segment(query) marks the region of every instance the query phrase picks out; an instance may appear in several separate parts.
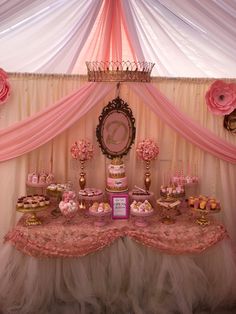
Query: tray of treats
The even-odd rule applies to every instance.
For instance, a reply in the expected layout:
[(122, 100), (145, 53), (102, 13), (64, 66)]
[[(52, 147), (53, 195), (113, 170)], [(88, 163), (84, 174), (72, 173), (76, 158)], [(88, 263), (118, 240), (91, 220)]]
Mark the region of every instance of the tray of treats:
[(29, 195), (18, 198), (16, 206), (16, 210), (20, 212), (29, 214), (25, 221), (25, 225), (28, 226), (36, 226), (41, 224), (42, 222), (41, 221), (36, 215), (37, 212), (42, 211), (48, 208), (50, 204), (50, 200), (47, 196), (34, 194), (35, 195)]
[(132, 215), (137, 216), (148, 216), (152, 215), (154, 210), (153, 210), (152, 206), (148, 200), (146, 200), (143, 202), (134, 200), (131, 204), (130, 207), (130, 211)]
[(17, 210), (22, 212), (42, 210), (48, 207), (50, 203), (50, 201), (48, 197), (43, 195), (33, 194), (35, 195), (29, 195), (20, 197), (17, 201), (16, 208)]
[(40, 173), (32, 172), (34, 173), (29, 173), (27, 177), (26, 184), (27, 186), (34, 187), (45, 187), (49, 185), (54, 182), (54, 175), (51, 173), (42, 172)]
[(198, 195), (200, 196), (190, 196), (188, 199), (188, 204), (190, 208), (192, 208), (197, 211), (202, 211), (213, 212), (218, 212), (221, 210), (221, 206), (219, 201), (215, 198), (202, 195)]
[(57, 183), (52, 183), (47, 186), (47, 191), (53, 193), (53, 192), (56, 193), (60, 193), (66, 190), (67, 188), (67, 184)]
[(138, 227), (146, 227), (148, 224), (147, 218), (153, 215), (154, 211), (151, 204), (150, 204), (148, 200), (146, 200), (143, 202), (134, 200), (131, 204), (130, 207), (130, 211), (131, 215), (135, 217), (135, 219), (134, 224)]
[(183, 185), (179, 185), (172, 184), (168, 185), (162, 185), (160, 188), (160, 196), (163, 197), (161, 198), (166, 200), (164, 201), (169, 201), (171, 202), (179, 198), (183, 198), (185, 195), (185, 189)]
[(151, 195), (151, 194), (150, 192), (139, 187), (135, 185), (135, 187), (131, 192), (131, 194), (135, 196), (136, 194), (136, 196)]
[(105, 202), (97, 203), (99, 202), (94, 202), (89, 208), (89, 214), (97, 218), (95, 222), (94, 223), (95, 226), (101, 227), (105, 225), (106, 223), (106, 222), (105, 218), (111, 215), (112, 210), (110, 204)]
[(79, 196), (86, 197), (91, 197), (103, 195), (103, 194), (102, 190), (94, 188), (86, 188), (79, 191)]
[(111, 205), (110, 207), (109, 203), (104, 202), (98, 203), (99, 202), (94, 202), (90, 208), (89, 206), (89, 213), (94, 216), (102, 216), (107, 215), (111, 213)]

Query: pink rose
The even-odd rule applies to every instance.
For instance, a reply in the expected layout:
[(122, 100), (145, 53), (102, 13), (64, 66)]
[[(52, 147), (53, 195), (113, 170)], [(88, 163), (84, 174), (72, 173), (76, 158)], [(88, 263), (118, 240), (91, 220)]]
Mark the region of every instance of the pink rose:
[(220, 80), (216, 80), (210, 87), (205, 96), (205, 99), (209, 110), (213, 113), (217, 115), (225, 115), (231, 113), (236, 107), (236, 84), (232, 83), (228, 84)]
[(8, 77), (6, 72), (2, 69), (0, 67), (0, 104), (1, 104), (5, 103), (10, 95), (10, 85), (8, 81), (7, 80)]

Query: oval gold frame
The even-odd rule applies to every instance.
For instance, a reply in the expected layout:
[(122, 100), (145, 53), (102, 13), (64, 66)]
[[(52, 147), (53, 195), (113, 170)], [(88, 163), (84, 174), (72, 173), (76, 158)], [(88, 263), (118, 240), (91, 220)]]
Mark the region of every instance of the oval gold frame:
[(121, 98), (117, 97), (110, 102), (104, 107), (102, 112), (99, 118), (99, 123), (96, 129), (96, 134), (99, 145), (103, 153), (110, 159), (120, 157), (120, 158), (128, 153), (135, 139), (136, 130), (135, 125), (135, 119), (133, 116), (132, 111), (127, 104)]

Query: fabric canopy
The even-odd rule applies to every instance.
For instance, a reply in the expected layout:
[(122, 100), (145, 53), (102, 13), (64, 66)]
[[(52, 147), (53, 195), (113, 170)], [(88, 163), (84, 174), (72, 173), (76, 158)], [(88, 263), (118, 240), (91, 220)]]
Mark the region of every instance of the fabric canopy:
[(0, 56), (0, 66), (9, 72), (75, 73), (86, 74), (85, 61), (116, 60), (134, 60), (155, 62), (156, 66), (153, 71), (153, 75), (169, 76), (206, 77), (236, 77), (236, 60), (235, 56), (236, 46), (236, 1), (226, 0), (210, 0), (206, 1), (192, 0), (98, 0), (30, 0), (18, 0), (12, 1), (0, 0), (0, 41), (1, 45)]

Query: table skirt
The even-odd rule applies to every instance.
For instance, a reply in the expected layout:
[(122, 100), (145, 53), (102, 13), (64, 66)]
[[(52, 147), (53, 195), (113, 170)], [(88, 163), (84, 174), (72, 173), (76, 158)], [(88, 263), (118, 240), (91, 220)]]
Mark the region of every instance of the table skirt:
[(2, 245), (0, 252), (0, 308), (4, 314), (16, 313), (21, 314), (77, 314), (81, 313), (88, 314), (106, 313), (159, 314), (179, 313), (188, 314), (192, 313), (196, 307), (202, 304), (207, 305), (213, 312), (218, 307), (226, 304), (231, 305), (236, 299), (236, 266), (230, 240), (226, 238), (202, 253), (197, 254), (171, 255), (144, 246), (127, 237), (117, 239), (112, 245), (98, 252), (77, 258), (37, 258), (26, 255), (18, 250), (8, 242)]

